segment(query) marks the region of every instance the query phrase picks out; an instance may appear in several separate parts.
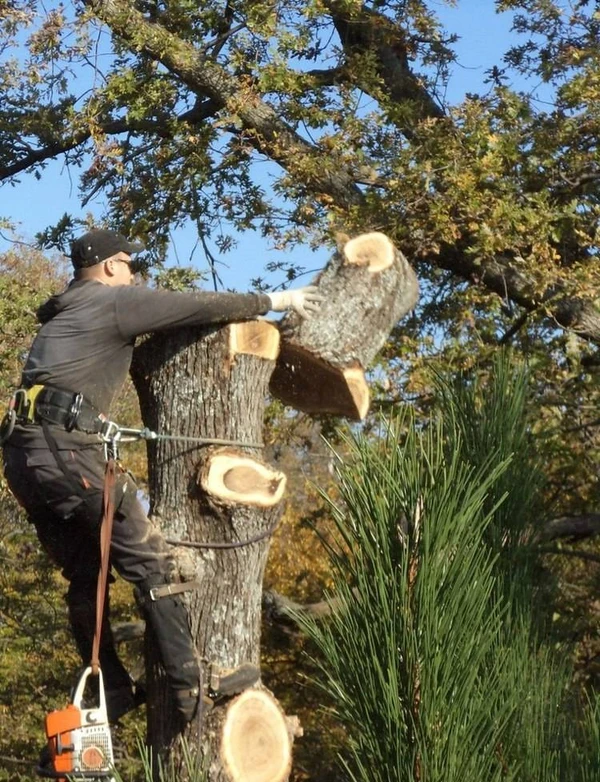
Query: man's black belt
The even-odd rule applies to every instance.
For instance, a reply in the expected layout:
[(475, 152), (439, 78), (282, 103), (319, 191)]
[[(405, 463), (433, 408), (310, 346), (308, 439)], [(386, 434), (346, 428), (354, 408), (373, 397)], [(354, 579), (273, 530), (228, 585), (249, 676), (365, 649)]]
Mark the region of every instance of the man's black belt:
[(18, 403), (16, 412), (18, 422), (47, 423), (63, 427), (68, 431), (75, 429), (82, 432), (95, 434), (101, 432), (106, 419), (99, 411), (80, 394), (44, 385), (36, 394), (31, 394), (26, 391), (23, 397), (23, 403)]

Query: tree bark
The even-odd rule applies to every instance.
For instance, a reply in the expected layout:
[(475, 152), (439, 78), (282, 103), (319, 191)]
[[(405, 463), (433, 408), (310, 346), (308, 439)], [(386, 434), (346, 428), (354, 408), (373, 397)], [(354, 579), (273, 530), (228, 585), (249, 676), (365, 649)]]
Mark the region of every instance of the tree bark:
[(569, 517), (561, 517), (550, 521), (543, 525), (537, 532), (535, 536), (536, 541), (542, 542), (560, 539), (566, 539), (572, 541), (584, 540), (597, 535), (600, 533), (600, 514), (585, 514), (585, 515)]
[[(362, 4), (350, 4), (342, 0), (324, 0), (324, 5), (327, 9), (337, 30), (346, 59), (351, 62), (357, 53), (375, 60), (378, 74), (384, 84), (390, 100), (396, 103), (406, 102), (413, 106), (415, 120), (426, 117), (437, 118), (444, 116), (444, 112), (431, 96), (420, 79), (412, 71), (408, 54), (408, 36), (402, 27), (392, 19)], [(372, 93), (373, 86), (361, 78), (361, 71), (358, 67), (354, 77), (358, 86), (368, 94)], [(404, 120), (403, 129), (407, 136), (411, 136), (411, 129)]]
[[(206, 463), (219, 449), (197, 447), (191, 442), (160, 440), (149, 444), (149, 477), (150, 515), (169, 539), (191, 542), (233, 543), (267, 535), (253, 544), (231, 549), (188, 549), (193, 563), (193, 575), (200, 583), (199, 591), (188, 593), (192, 634), (201, 660), (205, 682), (210, 680), (211, 669), (233, 669), (246, 662), (259, 666), (262, 578), (269, 545), (269, 534), (282, 512), (280, 503), (265, 505), (236, 502), (237, 498), (214, 496), (202, 489), (198, 479)], [(190, 329), (148, 337), (135, 351), (132, 374), (139, 397), (144, 424), (156, 431), (190, 437), (214, 437), (246, 443), (261, 443), (265, 400), (274, 360), (246, 353), (232, 353), (231, 327)], [(176, 740), (181, 730), (151, 639), (147, 639), (148, 715), (148, 741), (165, 758), (170, 757), (183, 776), (183, 756)], [(192, 722), (186, 732), (191, 742), (210, 763), (209, 780), (215, 782), (227, 779), (220, 758), (221, 731), (226, 711), (218, 705), (204, 716), (203, 724)], [(259, 448), (236, 445), (246, 460), (263, 464)], [(189, 562), (184, 565), (186, 581), (190, 575)]]

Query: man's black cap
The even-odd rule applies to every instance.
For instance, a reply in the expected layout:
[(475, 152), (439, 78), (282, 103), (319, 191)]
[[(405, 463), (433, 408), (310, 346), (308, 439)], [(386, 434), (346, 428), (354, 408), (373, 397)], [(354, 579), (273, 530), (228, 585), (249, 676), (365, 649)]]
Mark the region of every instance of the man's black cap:
[(71, 260), (75, 269), (90, 267), (120, 252), (131, 254), (139, 252), (145, 249), (143, 244), (128, 241), (126, 237), (113, 231), (104, 229), (93, 229), (74, 241), (71, 245)]

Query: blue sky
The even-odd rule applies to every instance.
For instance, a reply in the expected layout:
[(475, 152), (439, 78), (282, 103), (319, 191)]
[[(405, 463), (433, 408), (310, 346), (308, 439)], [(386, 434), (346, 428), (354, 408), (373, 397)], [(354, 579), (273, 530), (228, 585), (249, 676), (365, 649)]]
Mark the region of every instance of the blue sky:
[[(458, 59), (453, 71), (446, 99), (449, 103), (457, 102), (468, 92), (485, 92), (484, 78), (486, 69), (501, 62), (502, 55), (511, 43), (511, 17), (507, 14), (495, 14), (493, 0), (460, 0), (453, 9), (440, 0), (431, 3), (449, 32), (454, 32), (461, 37), (455, 47)], [(31, 240), (35, 233), (56, 222), (66, 212), (78, 215), (81, 211), (77, 196), (77, 171), (67, 169), (60, 160), (50, 164), (39, 181), (32, 176), (23, 176), (20, 184), (13, 186), (3, 186), (0, 192), (0, 215), (8, 217), (18, 224), (23, 240)], [(249, 289), (251, 278), (263, 275), (264, 265), (270, 261), (294, 261), (311, 270), (317, 268), (325, 262), (327, 256), (322, 252), (313, 252), (308, 248), (297, 248), (291, 253), (282, 253), (270, 249), (264, 239), (255, 233), (249, 231), (238, 237), (238, 247), (223, 257), (220, 273), (226, 287), (241, 290)], [(186, 265), (195, 242), (193, 230), (177, 232), (169, 255), (168, 262)], [(102, 202), (85, 209), (99, 215), (102, 210)], [(0, 237), (0, 252), (10, 245)], [(201, 253), (195, 256), (201, 266)]]

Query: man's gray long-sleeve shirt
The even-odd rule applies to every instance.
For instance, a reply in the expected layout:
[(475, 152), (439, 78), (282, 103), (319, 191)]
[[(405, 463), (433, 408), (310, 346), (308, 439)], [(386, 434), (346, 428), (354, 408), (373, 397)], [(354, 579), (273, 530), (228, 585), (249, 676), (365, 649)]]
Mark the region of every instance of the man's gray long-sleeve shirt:
[(50, 298), (37, 312), (42, 325), (33, 343), (23, 371), (22, 382), (25, 386), (44, 384), (82, 394), (98, 410), (108, 416), (112, 401), (122, 386), (131, 363), (135, 338), (142, 334), (187, 326), (240, 321), (264, 314), (271, 308), (270, 298), (264, 294), (207, 293), (183, 293), (132, 286), (108, 286), (93, 280), (72, 282), (64, 292)]

